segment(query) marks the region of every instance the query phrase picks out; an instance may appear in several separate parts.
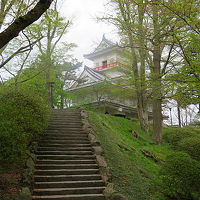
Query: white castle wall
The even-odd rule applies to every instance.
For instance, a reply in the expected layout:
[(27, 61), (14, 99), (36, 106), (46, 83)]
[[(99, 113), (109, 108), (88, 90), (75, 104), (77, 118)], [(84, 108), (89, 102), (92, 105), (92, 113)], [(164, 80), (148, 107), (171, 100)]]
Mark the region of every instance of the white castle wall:
[(103, 61), (107, 60), (107, 64), (113, 63), (117, 61), (117, 53), (113, 52), (108, 52), (110, 53), (100, 55), (100, 56), (95, 58), (94, 60), (93, 58), (94, 66), (95, 67), (100, 66), (104, 65), (103, 64), (102, 65)]

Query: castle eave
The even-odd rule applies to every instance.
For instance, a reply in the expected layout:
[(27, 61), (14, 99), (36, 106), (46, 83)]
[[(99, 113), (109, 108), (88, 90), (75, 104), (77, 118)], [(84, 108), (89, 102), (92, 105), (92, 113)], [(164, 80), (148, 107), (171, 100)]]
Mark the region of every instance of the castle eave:
[(88, 54), (84, 54), (83, 57), (87, 59), (92, 60), (99, 56), (104, 55), (102, 54), (106, 54), (113, 51), (118, 50), (118, 47), (116, 46), (112, 46), (114, 47), (108, 47), (110, 48), (103, 49), (99, 51)]

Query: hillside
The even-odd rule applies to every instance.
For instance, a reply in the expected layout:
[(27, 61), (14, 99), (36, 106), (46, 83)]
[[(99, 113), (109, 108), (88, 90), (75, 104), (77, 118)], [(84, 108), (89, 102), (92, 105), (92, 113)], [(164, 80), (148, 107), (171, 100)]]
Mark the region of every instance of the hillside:
[[(96, 134), (97, 139), (100, 141), (101, 145), (104, 150), (106, 160), (111, 171), (113, 176), (113, 181), (116, 191), (123, 194), (129, 200), (138, 199), (136, 200), (154, 199), (152, 200), (160, 199), (158, 200), (165, 199), (159, 191), (160, 180), (159, 177), (159, 171), (162, 163), (165, 159), (167, 155), (173, 152), (168, 143), (160, 146), (156, 145), (151, 138), (151, 136), (146, 134), (141, 130), (139, 125), (132, 120), (128, 120), (120, 117), (111, 116), (89, 111), (91, 112), (88, 112), (89, 116), (89, 121)], [(145, 157), (141, 151), (141, 149), (145, 149), (149, 151), (154, 156), (158, 159), (158, 163), (154, 161), (150, 158)], [(138, 139), (131, 134), (130, 130), (134, 130), (139, 136)]]

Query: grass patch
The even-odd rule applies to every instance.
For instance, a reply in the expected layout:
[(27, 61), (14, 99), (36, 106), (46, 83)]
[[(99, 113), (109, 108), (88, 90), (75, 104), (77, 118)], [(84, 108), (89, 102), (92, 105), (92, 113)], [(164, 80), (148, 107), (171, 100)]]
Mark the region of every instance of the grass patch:
[[(101, 145), (104, 150), (106, 159), (113, 176), (113, 182), (115, 186), (115, 190), (121, 193), (126, 196), (128, 200), (143, 200), (147, 199), (149, 200), (164, 199), (161, 193), (159, 188), (161, 181), (158, 175), (163, 161), (172, 151), (169, 144), (157, 145), (155, 144), (150, 135), (144, 133), (136, 122), (119, 117), (109, 115), (105, 115), (100, 113), (89, 111), (89, 121), (91, 125), (96, 133), (96, 138), (100, 141)], [(151, 159), (144, 156), (141, 151), (142, 147), (143, 148), (151, 152), (160, 162), (156, 163)], [(134, 130), (139, 136), (137, 140), (130, 132), (130, 130)]]

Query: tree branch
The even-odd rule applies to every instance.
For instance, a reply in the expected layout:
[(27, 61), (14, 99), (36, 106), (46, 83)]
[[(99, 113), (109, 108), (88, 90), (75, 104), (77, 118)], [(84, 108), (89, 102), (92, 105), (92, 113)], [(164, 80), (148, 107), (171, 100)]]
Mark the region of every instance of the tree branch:
[(166, 70), (168, 64), (170, 60), (171, 54), (174, 46), (174, 42), (173, 42), (170, 48), (170, 51), (169, 51), (167, 59), (162, 70), (162, 74), (164, 74)]
[(20, 31), (24, 30), (25, 28), (40, 18), (40, 17), (49, 7), (53, 0), (40, 0), (32, 10), (27, 13), (27, 14), (16, 19), (15, 20), (9, 27), (2, 32), (0, 34), (0, 49), (5, 45), (11, 40), (19, 35)]
[(46, 70), (46, 68), (44, 68), (44, 69), (40, 71), (34, 75), (29, 78), (23, 80), (15, 83), (16, 84), (23, 83), (30, 80), (34, 78)]
[(31, 49), (33, 48), (31, 47), (43, 38), (39, 38), (39, 39), (25, 46), (20, 48), (16, 51), (2, 63), (0, 65), (0, 69), (6, 64), (14, 57), (18, 54), (21, 53), (23, 53), (30, 50)]

